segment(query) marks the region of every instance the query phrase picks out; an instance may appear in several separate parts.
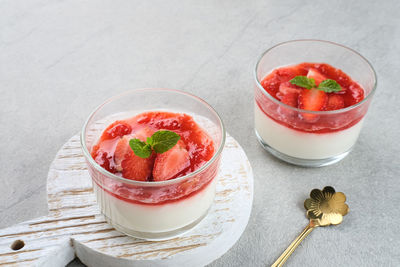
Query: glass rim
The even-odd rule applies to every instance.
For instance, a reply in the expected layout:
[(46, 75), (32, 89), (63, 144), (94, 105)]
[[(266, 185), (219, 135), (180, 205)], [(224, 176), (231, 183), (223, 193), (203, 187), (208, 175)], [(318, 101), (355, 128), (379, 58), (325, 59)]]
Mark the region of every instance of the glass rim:
[[(91, 165), (102, 174), (121, 182), (144, 187), (153, 187), (169, 185), (178, 183), (188, 179), (197, 175), (214, 163), (221, 153), (224, 147), (226, 139), (226, 130), (223, 122), (217, 111), (203, 99), (195, 95), (180, 90), (163, 88), (141, 88), (129, 90), (109, 98), (94, 109), (86, 120), (82, 128), (80, 135), (80, 141), (84, 156), (89, 163)], [(86, 145), (86, 141), (85, 132), (89, 122), (98, 111), (107, 104), (126, 95), (141, 91), (166, 91), (187, 96), (199, 102), (211, 110), (218, 120), (221, 130), (222, 135), (220, 144), (217, 150), (211, 159), (198, 169), (186, 175), (177, 178), (164, 181), (137, 181), (118, 176), (108, 171), (99, 165), (92, 157)]]
[[(362, 105), (368, 101), (372, 97), (376, 90), (377, 86), (377, 77), (376, 72), (371, 63), (363, 56), (358, 52), (346, 46), (333, 42), (324, 40), (312, 39), (299, 39), (282, 42), (277, 44), (264, 51), (258, 59), (254, 71), (254, 76), (256, 83), (257, 87), (261, 90), (264, 95), (277, 104), (291, 110), (303, 113), (306, 113), (322, 115), (336, 114), (346, 112), (356, 108)], [(293, 107), (282, 102), (275, 98), (266, 91), (261, 84), (257, 76), (257, 71), (260, 63), (264, 56), (269, 52), (274, 49), (278, 47), (287, 44), (296, 43), (299, 42), (316, 42), (328, 44), (340, 47), (345, 49), (360, 57), (369, 67), (373, 74), (374, 80), (374, 84), (372, 90), (365, 96), (363, 100), (355, 104), (345, 108), (336, 110), (322, 111), (314, 111), (297, 108)]]

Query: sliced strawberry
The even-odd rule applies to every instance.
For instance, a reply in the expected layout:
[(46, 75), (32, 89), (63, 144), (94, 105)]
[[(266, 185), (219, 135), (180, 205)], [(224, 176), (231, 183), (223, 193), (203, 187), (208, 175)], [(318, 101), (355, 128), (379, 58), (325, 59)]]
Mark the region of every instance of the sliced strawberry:
[(304, 89), (300, 92), (299, 97), (299, 107), (302, 109), (314, 111), (318, 111), (323, 110), (324, 106), (326, 105), (327, 99), (327, 94), (323, 91), (316, 89)]
[(147, 137), (151, 137), (154, 132), (154, 130), (153, 130), (148, 127), (143, 127), (145, 128), (141, 128), (141, 129), (134, 132), (134, 138), (137, 138), (144, 142), (146, 141)]
[(287, 93), (289, 94), (282, 95), (281, 99), (281, 103), (282, 102), (293, 107), (297, 107), (298, 103), (298, 93)]
[(95, 153), (93, 154), (92, 154), (95, 161), (101, 166), (108, 171), (114, 173), (117, 171), (114, 165), (111, 161), (112, 160), (112, 156), (107, 153), (107, 152), (100, 149), (97, 149)]
[(153, 173), (153, 177), (154, 181), (160, 181), (167, 180), (172, 178), (181, 172), (185, 169), (190, 166), (190, 159), (189, 152), (186, 150), (184, 142), (180, 140), (173, 148), (161, 154), (157, 154), (154, 165)]
[(324, 80), (328, 79), (327, 78), (317, 70), (313, 68), (310, 68), (307, 74), (307, 78), (312, 78), (314, 79), (317, 86)]
[(281, 83), (289, 80), (298, 75), (305, 75), (302, 73), (303, 71), (302, 67), (298, 65), (297, 66), (293, 66), (283, 67), (276, 69), (276, 73), (279, 78), (279, 80)]
[(295, 93), (298, 94), (301, 90), (300, 88), (295, 85), (294, 85), (289, 82), (284, 82), (286, 83), (281, 83), (279, 87), (279, 92), (283, 94), (291, 94)]
[(359, 102), (364, 99), (364, 91), (358, 84), (354, 83), (355, 84), (350, 85), (349, 90), (348, 89), (350, 96), (351, 94), (351, 100), (353, 101), (349, 101), (348, 106), (353, 105)]
[[(323, 91), (316, 89), (303, 89), (299, 95), (299, 108), (312, 111), (319, 111), (323, 110), (326, 105), (328, 99), (327, 94)], [(309, 122), (313, 122), (317, 120), (319, 115), (307, 113), (303, 113), (301, 114), (304, 119)]]
[(297, 107), (298, 103), (298, 94), (300, 93), (301, 89), (298, 87), (294, 85), (293, 86), (290, 82), (280, 83), (279, 91), (277, 95), (277, 96), (281, 101), (282, 102), (288, 105), (295, 107)]
[(328, 97), (328, 101), (326, 107), (327, 110), (336, 110), (341, 109), (345, 107), (345, 103), (343, 98), (341, 95), (337, 94), (330, 94)]
[(125, 155), (124, 159), (121, 163), (122, 171), (122, 176), (125, 178), (140, 181), (147, 181), (151, 175), (155, 157), (154, 153), (148, 158), (141, 158), (135, 155), (132, 150), (128, 151)]
[(104, 132), (101, 139), (103, 140), (107, 140), (116, 138), (117, 137), (121, 137), (125, 135), (129, 134), (133, 131), (132, 130), (131, 126), (127, 123), (123, 121), (117, 121), (108, 126), (107, 128)]
[(154, 131), (147, 127), (145, 127), (141, 129), (134, 132), (134, 134), (126, 135), (121, 138), (118, 142), (115, 149), (114, 156), (114, 161), (116, 165), (116, 169), (119, 171), (123, 170), (122, 169), (121, 163), (124, 159), (126, 154), (132, 150), (129, 145), (129, 140), (134, 138), (138, 138), (142, 141), (146, 141), (147, 137), (150, 137), (153, 133)]
[(121, 164), (124, 159), (125, 159), (125, 155), (131, 151), (133, 151), (132, 150), (129, 145), (129, 140), (134, 137), (130, 135), (126, 135), (119, 140), (116, 146), (114, 154), (114, 161), (116, 165), (116, 169), (119, 171), (122, 171), (122, 167)]

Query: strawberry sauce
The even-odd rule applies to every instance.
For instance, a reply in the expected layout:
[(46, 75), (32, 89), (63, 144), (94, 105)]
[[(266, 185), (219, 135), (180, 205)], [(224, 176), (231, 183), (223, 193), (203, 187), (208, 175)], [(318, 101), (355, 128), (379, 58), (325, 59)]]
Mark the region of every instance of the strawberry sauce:
[[(116, 169), (114, 154), (118, 143), (125, 135), (133, 134), (131, 138), (136, 138), (135, 132), (142, 132), (143, 128), (148, 134), (143, 139), (150, 136), (153, 133), (159, 130), (169, 130), (179, 134), (189, 155), (189, 160), (190, 164), (178, 173), (169, 179), (171, 179), (186, 175), (198, 169), (211, 159), (214, 153), (214, 144), (211, 138), (197, 124), (192, 117), (186, 114), (182, 114), (166, 112), (146, 112), (126, 120), (116, 121), (106, 128), (98, 142), (93, 148), (91, 153), (93, 158), (100, 165), (107, 170), (115, 174), (124, 174)], [(127, 153), (132, 154), (129, 146)], [(150, 175), (148, 180), (152, 181), (152, 175)]]
[[(186, 114), (156, 111), (158, 112), (145, 112), (128, 119), (115, 121), (105, 129), (98, 141), (91, 151), (92, 158), (106, 170), (124, 178), (140, 181), (148, 181), (150, 186), (138, 186), (122, 182), (100, 173), (94, 168), (88, 169), (92, 173), (93, 181), (104, 190), (116, 198), (137, 204), (156, 205), (168, 203), (184, 199), (200, 192), (215, 178), (218, 168), (218, 160), (202, 172), (180, 182), (162, 186), (152, 186), (152, 181), (161, 181), (174, 179), (191, 173), (197, 170), (212, 158), (215, 152), (215, 144), (209, 135), (194, 121), (192, 117)], [(143, 159), (135, 155), (129, 145), (129, 140), (135, 138), (144, 141), (158, 130), (167, 130), (175, 132), (181, 137), (177, 144), (170, 150), (161, 154), (153, 153), (149, 158)]]
[[(341, 70), (324, 63), (303, 63), (295, 65), (281, 67), (274, 70), (261, 80), (261, 85), (266, 92), (279, 101), (295, 108), (313, 111), (326, 111), (339, 110), (356, 104), (364, 99), (364, 89)], [(360, 121), (365, 114), (364, 110), (352, 110), (335, 114), (315, 114), (304, 112), (298, 112), (277, 104), (272, 101), (261, 92), (261, 89), (256, 88), (255, 95), (256, 104), (267, 116), (282, 125), (301, 132), (326, 133), (344, 130), (354, 125)], [(336, 81), (340, 86), (342, 90), (335, 92), (326, 92), (315, 89), (306, 89), (290, 83), (289, 81), (297, 76), (306, 76), (314, 79), (317, 86), (324, 80), (329, 79)]]

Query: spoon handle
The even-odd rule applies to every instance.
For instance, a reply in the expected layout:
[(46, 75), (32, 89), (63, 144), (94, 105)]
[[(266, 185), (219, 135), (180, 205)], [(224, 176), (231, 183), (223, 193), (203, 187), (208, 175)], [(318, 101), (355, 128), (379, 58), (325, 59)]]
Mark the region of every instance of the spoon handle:
[(307, 226), (302, 232), (289, 246), (281, 255), (271, 266), (272, 267), (278, 267), (283, 266), (283, 265), (289, 257), (306, 236), (308, 236), (315, 227), (312, 223), (311, 223), (307, 225)]

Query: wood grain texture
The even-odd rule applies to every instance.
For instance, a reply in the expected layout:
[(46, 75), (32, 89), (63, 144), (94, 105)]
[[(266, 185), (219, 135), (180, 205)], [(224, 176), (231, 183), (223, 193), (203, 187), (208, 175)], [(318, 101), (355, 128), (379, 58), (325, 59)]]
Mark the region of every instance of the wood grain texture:
[[(251, 167), (244, 152), (240, 146), (232, 137), (228, 135), (222, 157), (215, 201), (208, 215), (191, 231), (173, 239), (162, 241), (148, 241), (129, 237), (117, 231), (106, 222), (97, 205), (91, 182), (80, 146), (79, 136), (77, 135), (69, 140), (58, 153), (49, 170), (47, 185), (49, 215), (22, 223), (0, 230), (0, 266), (64, 266), (76, 256), (84, 263), (90, 266), (155, 266), (202, 266), (211, 262), (225, 253), (239, 238), (246, 226), (250, 215), (253, 197), (253, 177)], [(17, 240), (22, 240), (25, 245), (19, 250), (13, 250), (10, 245)]]

